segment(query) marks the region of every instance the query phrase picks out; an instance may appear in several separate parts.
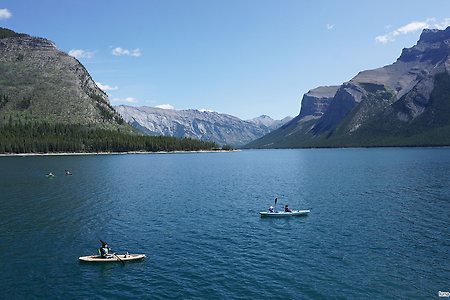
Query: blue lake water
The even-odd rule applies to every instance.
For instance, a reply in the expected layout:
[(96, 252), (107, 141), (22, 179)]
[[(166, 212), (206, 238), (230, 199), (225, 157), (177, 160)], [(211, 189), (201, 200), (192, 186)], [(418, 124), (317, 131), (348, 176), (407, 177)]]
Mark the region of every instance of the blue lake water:
[[(440, 291), (450, 291), (450, 148), (393, 149), (331, 149), (246, 151), (230, 153), (105, 155), (74, 156), (0, 157), (0, 299), (120, 299), (127, 298), (184, 299), (435, 299)], [(79, 263), (78, 257), (96, 253), (100, 239), (107, 240), (115, 252), (146, 253), (146, 261), (123, 264), (118, 263), (103, 265)], [(278, 197), (278, 209), (286, 202), (293, 209), (311, 208), (310, 216), (285, 219), (260, 219), (258, 212), (272, 205), (274, 197)], [(50, 171), (57, 175), (50, 180), (43, 176)], [(70, 170), (74, 176), (64, 176), (64, 169)]]

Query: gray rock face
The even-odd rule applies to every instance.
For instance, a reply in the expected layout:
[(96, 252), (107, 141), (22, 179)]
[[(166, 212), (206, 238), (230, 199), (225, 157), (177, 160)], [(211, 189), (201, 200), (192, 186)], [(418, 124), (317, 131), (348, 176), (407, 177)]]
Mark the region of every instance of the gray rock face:
[(341, 86), (336, 93), (336, 94), (331, 100), (327, 110), (317, 122), (312, 131), (316, 134), (330, 130), (334, 128), (353, 108), (356, 104), (361, 101), (362, 96), (364, 92), (357, 86), (350, 83), (346, 83)]
[(240, 146), (262, 136), (278, 126), (282, 125), (281, 121), (272, 120), (269, 116), (263, 116), (247, 121), (242, 120), (236, 117), (230, 115), (207, 111), (191, 110), (171, 110), (149, 107), (136, 107), (121, 105), (114, 107), (125, 121), (146, 134), (153, 135), (161, 135), (179, 137), (188, 137), (208, 141), (212, 141), (222, 145), (229, 144), (236, 146)]
[(0, 111), (5, 114), (18, 112), (26, 114), (31, 119), (52, 121), (66, 123), (89, 124), (96, 124), (106, 127), (118, 127), (117, 120), (120, 116), (116, 113), (110, 104), (107, 95), (98, 88), (85, 68), (78, 60), (57, 49), (54, 43), (46, 39), (34, 37), (23, 34), (0, 39), (0, 72), (2, 76), (0, 83), (0, 94), (8, 100), (0, 105)]
[[(424, 30), (418, 43), (414, 47), (403, 49), (402, 53), (398, 60), (392, 64), (378, 69), (363, 71), (358, 74), (352, 79), (348, 83), (344, 83), (339, 89), (334, 97), (330, 102), (329, 107), (314, 127), (313, 132), (317, 134), (333, 129), (351, 110), (371, 93), (371, 90), (366, 87), (369, 85), (379, 85), (394, 93), (397, 100), (403, 97), (414, 89), (416, 94), (421, 96), (422, 100), (417, 103), (413, 101), (409, 101), (409, 112), (407, 117), (404, 112), (399, 114), (399, 119), (404, 120), (409, 120), (418, 116), (423, 112), (423, 106), (429, 98), (429, 93), (433, 90), (432, 79), (426, 83), (421, 81), (427, 78), (431, 78), (438, 72), (443, 72), (442, 68), (438, 68), (438, 65), (448, 60), (448, 56), (450, 52), (450, 27), (445, 30)], [(418, 90), (422, 91), (418, 94)]]
[(339, 88), (339, 86), (322, 86), (311, 90), (306, 93), (303, 97), (301, 103), (301, 110), (298, 118), (307, 121), (307, 120), (320, 118), (327, 110), (332, 100)]

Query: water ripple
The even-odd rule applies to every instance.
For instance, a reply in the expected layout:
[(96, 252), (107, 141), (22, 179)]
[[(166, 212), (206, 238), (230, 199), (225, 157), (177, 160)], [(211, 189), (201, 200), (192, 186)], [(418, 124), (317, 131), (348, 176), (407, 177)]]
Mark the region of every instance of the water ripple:
[[(247, 151), (238, 153), (177, 155), (127, 155), (109, 156), (0, 158), (0, 191), (1, 199), (0, 224), (1, 240), (0, 247), (1, 259), (0, 295), (16, 298), (89, 298), (112, 299), (120, 298), (183, 299), (319, 299), (404, 298), (427, 299), (436, 296), (437, 290), (445, 290), (449, 281), (450, 240), (448, 236), (450, 203), (450, 149), (338, 149), (334, 150)], [(79, 264), (77, 256), (96, 253), (99, 239), (107, 240), (115, 251), (144, 252), (148, 259), (137, 263), (102, 265)], [(313, 208), (309, 217), (285, 219), (261, 219), (258, 212), (273, 204), (274, 197), (279, 197), (279, 209), (285, 202), (294, 208)], [(49, 179), (42, 175), (51, 170), (57, 177)], [(74, 176), (63, 176), (63, 169), (70, 169)]]

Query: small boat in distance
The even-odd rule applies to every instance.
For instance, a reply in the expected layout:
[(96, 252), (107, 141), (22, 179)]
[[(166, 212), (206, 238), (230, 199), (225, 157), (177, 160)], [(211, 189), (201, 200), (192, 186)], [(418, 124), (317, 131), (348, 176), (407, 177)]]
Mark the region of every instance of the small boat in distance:
[(48, 172), (50, 173), (46, 174), (46, 177), (51, 178), (51, 177), (55, 177), (55, 176), (52, 172)]
[(305, 216), (309, 214), (310, 210), (293, 210), (290, 212), (283, 212), (285, 211), (277, 212), (260, 212), (260, 216), (263, 217), (281, 217), (300, 216)]
[(309, 214), (310, 210), (293, 210), (289, 208), (288, 204), (284, 204), (284, 211), (277, 212), (276, 207), (278, 199), (278, 198), (275, 198), (274, 202), (275, 204), (275, 208), (274, 206), (270, 206), (267, 212), (260, 212), (260, 216), (263, 217), (281, 217), (300, 216), (305, 216)]
[(65, 171), (65, 175), (69, 176), (73, 175), (70, 171), (66, 170)]
[(103, 258), (99, 255), (84, 256), (80, 257), (79, 258), (80, 261), (85, 262), (96, 262), (101, 263), (120, 262), (145, 259), (146, 255), (144, 254), (114, 254), (112, 257), (108, 258)]

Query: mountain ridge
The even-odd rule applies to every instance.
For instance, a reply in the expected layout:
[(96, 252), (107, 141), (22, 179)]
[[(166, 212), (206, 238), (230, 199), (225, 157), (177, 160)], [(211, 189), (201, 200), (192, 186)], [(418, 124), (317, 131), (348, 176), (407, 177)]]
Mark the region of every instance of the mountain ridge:
[[(235, 146), (241, 146), (277, 128), (283, 124), (283, 120), (274, 120), (269, 117), (264, 115), (250, 120), (242, 120), (237, 117), (227, 114), (211, 111), (191, 109), (183, 110), (171, 110), (145, 106), (138, 107), (123, 105), (115, 106), (115, 108), (125, 121), (142, 132), (149, 135), (158, 135), (173, 136), (182, 138), (187, 137), (195, 138), (206, 141), (211, 141), (221, 144), (229, 144)], [(284, 121), (291, 120), (287, 116)]]
[[(445, 76), (439, 74), (449, 74), (450, 66), (450, 26), (444, 30), (433, 30), (425, 29), (416, 45), (409, 48), (404, 48), (400, 56), (393, 64), (371, 70), (361, 71), (349, 81), (339, 86), (334, 97), (325, 99), (326, 110), (319, 112), (317, 108), (308, 110), (308, 97), (308, 93), (302, 98), (302, 108), (299, 115), (286, 125), (262, 138), (246, 145), (246, 147), (266, 148), (277, 147), (331, 147), (362, 146), (449, 145), (449, 133), (443, 134), (440, 138), (433, 134), (433, 130), (442, 132), (440, 127), (445, 125), (436, 125), (429, 114), (425, 114), (429, 118), (428, 122), (435, 127), (426, 129), (430, 132), (430, 138), (417, 139), (413, 138), (412, 128), (416, 128), (417, 134), (422, 136), (423, 125), (416, 125), (423, 121), (417, 119), (430, 109), (439, 110), (433, 103), (433, 99), (439, 98), (435, 91), (437, 89), (447, 93), (442, 86), (446, 80)], [(387, 123), (381, 134), (379, 122)], [(446, 111), (445, 101), (440, 101), (441, 108)], [(315, 98), (312, 102), (317, 105), (319, 100)], [(450, 102), (450, 94), (445, 95)]]

